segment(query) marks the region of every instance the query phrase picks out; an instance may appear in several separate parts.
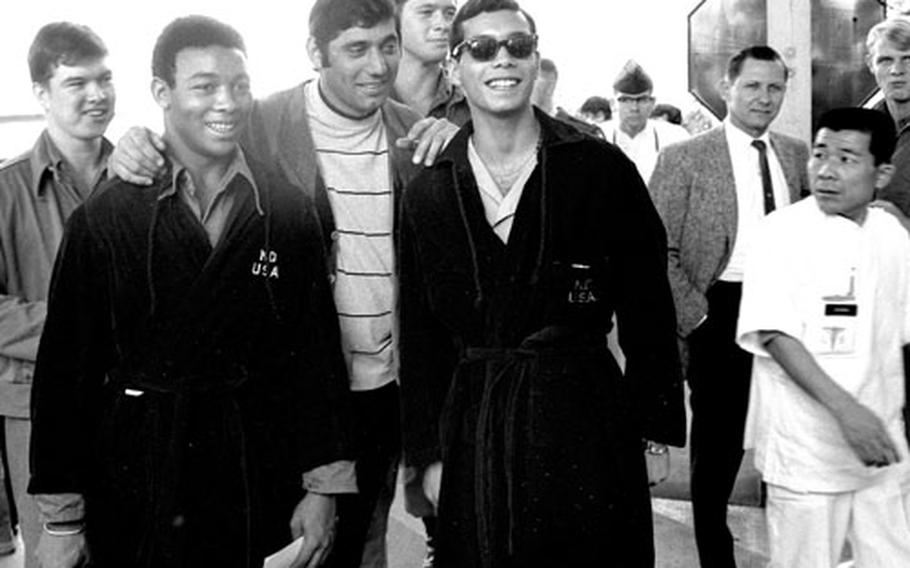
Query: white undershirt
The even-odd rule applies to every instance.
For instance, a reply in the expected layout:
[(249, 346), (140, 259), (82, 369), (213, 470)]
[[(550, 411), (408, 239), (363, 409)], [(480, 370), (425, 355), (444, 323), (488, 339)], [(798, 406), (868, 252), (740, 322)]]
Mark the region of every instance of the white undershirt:
[(678, 125), (658, 120), (649, 119), (642, 130), (632, 137), (622, 130), (618, 120), (613, 120), (603, 123), (602, 129), (606, 140), (619, 147), (635, 164), (644, 182), (648, 183), (656, 165), (658, 155), (661, 149), (671, 144), (683, 141), (689, 138), (688, 132)]
[(537, 152), (523, 167), (512, 187), (503, 195), (474, 146), (473, 139), (469, 137), (468, 146), (468, 158), (473, 171), (483, 205), (486, 219), (493, 230), (503, 243), (507, 243), (509, 238), (515, 215), (525, 185), (537, 165)]

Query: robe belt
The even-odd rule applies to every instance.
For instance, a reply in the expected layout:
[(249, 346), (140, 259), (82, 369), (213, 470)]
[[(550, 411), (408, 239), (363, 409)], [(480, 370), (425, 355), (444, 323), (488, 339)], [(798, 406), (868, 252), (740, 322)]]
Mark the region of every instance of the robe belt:
[[(233, 393), (247, 381), (246, 369), (236, 366), (229, 369), (220, 369), (202, 374), (185, 374), (162, 371), (154, 373), (138, 372), (128, 369), (114, 369), (108, 375), (109, 380), (107, 387), (125, 395), (146, 398), (148, 413), (145, 435), (158, 436), (169, 429), (169, 436), (149, 446), (156, 454), (150, 480), (144, 536), (140, 544), (141, 557), (154, 561), (159, 549), (174, 550), (173, 530), (175, 514), (179, 514), (177, 501), (181, 478), (180, 468), (183, 462), (191, 401), (210, 400), (223, 406), (225, 420), (231, 433), (230, 437), (238, 443), (240, 462), (237, 469), (241, 472), (247, 520), (250, 513), (251, 500), (246, 462), (246, 443), (241, 414)], [(247, 521), (246, 533), (247, 549), (251, 543), (251, 529)], [(166, 405), (172, 409), (172, 414), (165, 420), (164, 411)], [(143, 397), (147, 393), (155, 394), (151, 398)], [(141, 568), (158, 568), (151, 565)]]
[(108, 387), (133, 392), (128, 394), (140, 395), (147, 391), (152, 393), (161, 394), (186, 395), (192, 394), (223, 395), (232, 393), (245, 383), (248, 377), (245, 369), (241, 367), (226, 369), (219, 369), (197, 374), (169, 372), (165, 370), (157, 372), (137, 371), (129, 369), (113, 369), (108, 374)]
[[(495, 498), (499, 493), (495, 485), (495, 460), (501, 455), (505, 474), (506, 516), (509, 556), (514, 554), (516, 524), (515, 520), (516, 494), (515, 470), (516, 424), (520, 409), (527, 413), (530, 402), (528, 390), (529, 379), (536, 375), (542, 364), (574, 361), (586, 357), (601, 357), (607, 353), (606, 333), (576, 330), (560, 326), (548, 326), (526, 337), (518, 348), (467, 347), (464, 352), (462, 363), (484, 363), (484, 385), (475, 430), (475, 454), (474, 473), (475, 513), (477, 520), (477, 533), (482, 567), (493, 568), (496, 561), (492, 533), (492, 526), (497, 516)], [(501, 454), (497, 450), (495, 441), (497, 437), (496, 416), (504, 404)], [(490, 362), (501, 363), (492, 374)]]

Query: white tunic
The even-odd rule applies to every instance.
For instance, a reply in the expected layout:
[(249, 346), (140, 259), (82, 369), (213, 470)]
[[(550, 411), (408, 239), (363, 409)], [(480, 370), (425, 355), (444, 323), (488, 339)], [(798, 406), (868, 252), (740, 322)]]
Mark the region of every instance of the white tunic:
[[(901, 346), (910, 340), (910, 239), (895, 219), (881, 209), (870, 209), (862, 225), (843, 217), (823, 214), (812, 197), (770, 214), (762, 223), (747, 260), (737, 335), (740, 346), (755, 354), (744, 447), (755, 449), (756, 463), (766, 482), (797, 491), (839, 492), (860, 490), (893, 475), (907, 475), (908, 454), (901, 413), (905, 397)], [(831, 413), (803, 391), (769, 355), (758, 339), (761, 330), (778, 330), (799, 340), (832, 379), (882, 419), (901, 456), (901, 463), (884, 468), (866, 467), (848, 445)]]

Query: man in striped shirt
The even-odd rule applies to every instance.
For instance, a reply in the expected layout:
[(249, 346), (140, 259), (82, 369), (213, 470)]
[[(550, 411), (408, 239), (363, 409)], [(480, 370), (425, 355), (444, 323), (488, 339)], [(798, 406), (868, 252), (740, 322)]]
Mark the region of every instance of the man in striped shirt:
[(339, 500), (339, 528), (333, 557), (328, 561), (331, 566), (386, 566), (385, 537), (389, 509), (393, 498), (401, 444), (396, 335), (397, 331), (394, 229), (397, 195), (414, 174), (420, 157), (432, 159), (456, 129), (448, 121), (421, 117), (411, 109), (390, 99), (402, 52), (393, 3), (388, 0), (317, 0), (310, 14), (309, 56), (319, 78), (264, 100), (256, 112), (263, 126), (253, 146), (269, 150), (291, 178), (313, 196), (331, 254), (335, 298), (350, 381), (355, 428), (356, 470), (359, 494)]

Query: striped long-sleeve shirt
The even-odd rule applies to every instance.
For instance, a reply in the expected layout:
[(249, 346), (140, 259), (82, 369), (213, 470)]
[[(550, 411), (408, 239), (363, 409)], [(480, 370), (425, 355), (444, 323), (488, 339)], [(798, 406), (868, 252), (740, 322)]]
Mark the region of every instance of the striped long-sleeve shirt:
[(395, 380), (397, 375), (394, 343), (395, 291), (394, 246), (392, 233), (394, 212), (387, 137), (380, 111), (365, 119), (353, 119), (339, 115), (326, 105), (319, 93), (316, 81), (306, 84), (308, 117), (322, 176), (326, 186), (335, 222), (336, 256), (334, 295), (339, 317), (343, 349), (345, 354), (352, 390), (359, 391), (375, 389)]

